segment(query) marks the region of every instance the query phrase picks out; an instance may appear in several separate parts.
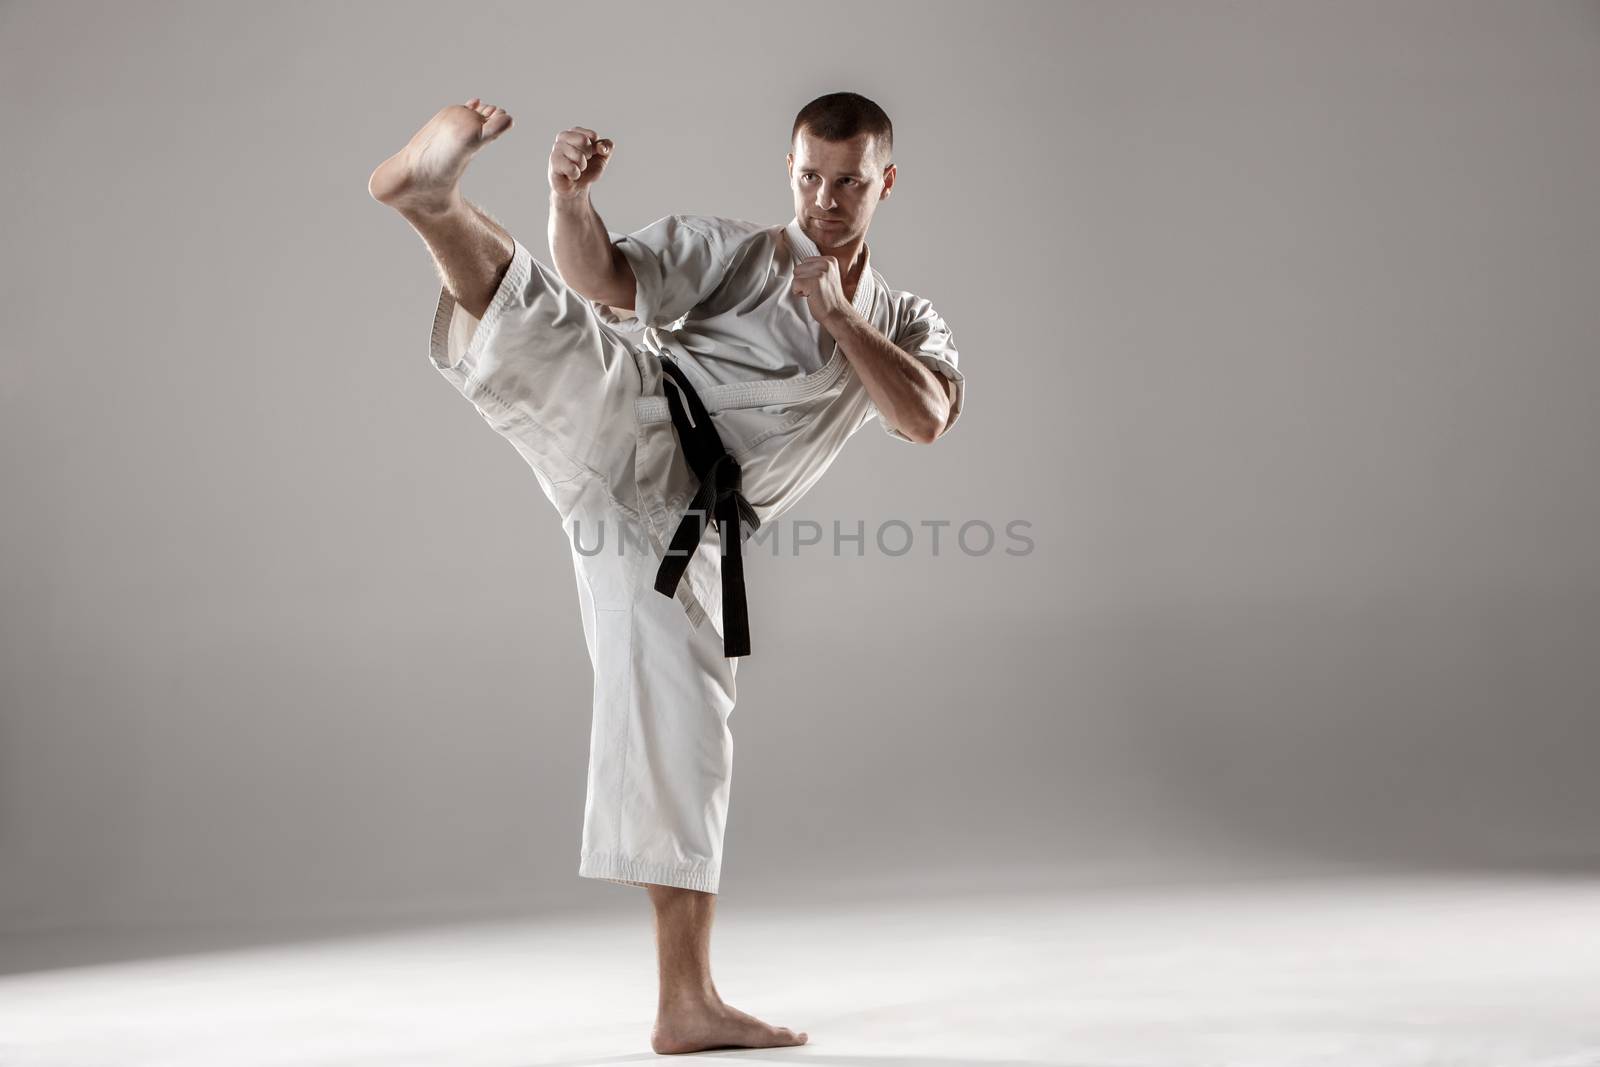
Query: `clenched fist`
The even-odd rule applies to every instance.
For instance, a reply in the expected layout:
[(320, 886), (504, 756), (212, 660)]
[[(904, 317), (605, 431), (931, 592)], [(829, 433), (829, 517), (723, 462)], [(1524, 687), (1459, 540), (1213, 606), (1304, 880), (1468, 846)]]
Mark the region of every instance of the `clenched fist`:
[(852, 306), (851, 301), (845, 297), (837, 259), (827, 255), (800, 258), (793, 268), (794, 282), (791, 295), (804, 297), (813, 318), (820, 323), (826, 324), (849, 312)]
[(551, 152), (548, 175), (553, 195), (564, 198), (583, 196), (602, 173), (614, 147), (611, 139), (599, 139), (593, 130), (581, 127), (574, 127), (558, 133)]

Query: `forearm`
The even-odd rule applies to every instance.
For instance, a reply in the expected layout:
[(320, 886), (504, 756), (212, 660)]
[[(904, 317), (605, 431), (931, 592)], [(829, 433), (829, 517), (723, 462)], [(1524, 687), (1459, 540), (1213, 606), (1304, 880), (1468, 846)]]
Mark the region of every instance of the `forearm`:
[(567, 285), (586, 298), (609, 306), (626, 309), (633, 308), (636, 294), (634, 276), (623, 255), (610, 241), (607, 230), (586, 192), (578, 196), (564, 197), (552, 193), (550, 198), (549, 241), (555, 268)]
[(949, 417), (951, 400), (944, 378), (895, 344), (851, 307), (825, 321), (824, 326), (839, 344), (878, 410), (881, 419), (919, 443), (930, 443), (942, 433)]

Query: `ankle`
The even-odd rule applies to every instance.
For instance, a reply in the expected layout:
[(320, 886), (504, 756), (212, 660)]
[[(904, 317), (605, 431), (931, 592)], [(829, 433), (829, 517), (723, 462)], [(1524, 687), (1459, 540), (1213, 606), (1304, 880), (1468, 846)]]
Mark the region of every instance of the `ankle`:
[(398, 212), (416, 227), (436, 226), (461, 217), (471, 211), (457, 187), (453, 187), (447, 192), (424, 199), (404, 199), (393, 205)]
[(712, 1009), (722, 1006), (721, 997), (709, 982), (702, 986), (679, 986), (669, 990), (663, 989), (658, 1000), (658, 1013), (663, 1014), (686, 1011)]

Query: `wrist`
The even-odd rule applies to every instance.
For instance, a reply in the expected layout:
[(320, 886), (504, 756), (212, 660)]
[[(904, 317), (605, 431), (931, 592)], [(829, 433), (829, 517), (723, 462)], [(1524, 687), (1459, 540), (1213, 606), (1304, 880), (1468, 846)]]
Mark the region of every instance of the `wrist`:
[(553, 211), (570, 212), (585, 212), (589, 206), (589, 194), (587, 186), (571, 194), (559, 194), (553, 188), (550, 192), (550, 205)]
[(823, 316), (822, 325), (831, 332), (841, 329), (847, 328), (856, 315), (854, 307), (845, 306), (830, 312)]

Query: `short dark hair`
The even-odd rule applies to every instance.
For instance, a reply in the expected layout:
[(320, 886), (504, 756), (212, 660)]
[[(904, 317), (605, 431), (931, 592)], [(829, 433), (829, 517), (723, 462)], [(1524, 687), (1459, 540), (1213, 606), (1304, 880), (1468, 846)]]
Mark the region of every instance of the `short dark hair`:
[(888, 115), (873, 101), (856, 93), (846, 91), (826, 94), (818, 97), (803, 107), (797, 115), (791, 134), (791, 146), (805, 128), (815, 136), (828, 141), (846, 141), (865, 133), (872, 135), (877, 151), (877, 162), (881, 173), (891, 160), (893, 144), (893, 127)]

